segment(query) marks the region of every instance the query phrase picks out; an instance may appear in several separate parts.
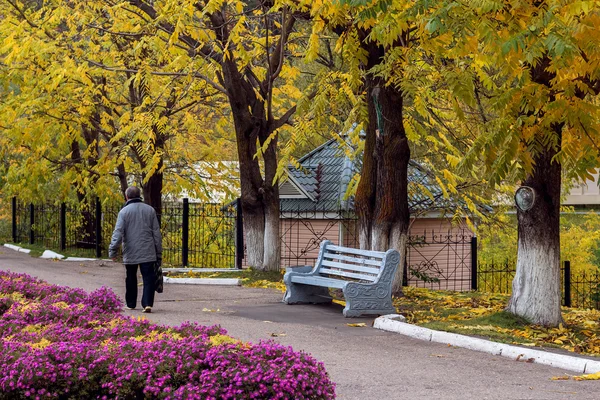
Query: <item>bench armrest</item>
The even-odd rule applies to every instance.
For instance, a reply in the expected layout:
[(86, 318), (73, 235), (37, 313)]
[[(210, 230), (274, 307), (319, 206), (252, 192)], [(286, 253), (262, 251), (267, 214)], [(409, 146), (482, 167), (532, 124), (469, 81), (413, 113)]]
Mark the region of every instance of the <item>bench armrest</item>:
[(291, 283), (291, 276), (311, 276), (315, 274), (314, 266), (306, 265), (304, 266), (297, 266), (287, 267), (284, 276), (284, 283), (288, 284)]
[(300, 266), (290, 266), (286, 267), (286, 272), (287, 272), (308, 273), (312, 271), (314, 267), (310, 265), (304, 265)]

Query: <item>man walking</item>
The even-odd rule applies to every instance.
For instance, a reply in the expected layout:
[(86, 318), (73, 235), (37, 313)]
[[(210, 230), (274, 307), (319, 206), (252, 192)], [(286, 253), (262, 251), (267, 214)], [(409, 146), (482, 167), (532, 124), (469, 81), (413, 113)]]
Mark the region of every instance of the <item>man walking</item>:
[(137, 303), (137, 269), (139, 265), (143, 280), (143, 292), (141, 302), (143, 312), (150, 313), (153, 307), (156, 278), (154, 268), (155, 262), (161, 263), (162, 257), (162, 241), (159, 224), (154, 208), (142, 202), (140, 189), (136, 187), (128, 187), (125, 192), (126, 202), (125, 206), (120, 210), (109, 248), (109, 257), (115, 260), (119, 248), (123, 243), (123, 262), (126, 268), (126, 292), (125, 296), (127, 309), (134, 310)]

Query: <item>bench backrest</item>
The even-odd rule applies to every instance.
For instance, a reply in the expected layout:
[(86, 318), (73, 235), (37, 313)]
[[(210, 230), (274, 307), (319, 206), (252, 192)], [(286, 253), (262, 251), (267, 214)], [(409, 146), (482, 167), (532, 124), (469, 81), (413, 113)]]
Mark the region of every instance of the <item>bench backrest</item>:
[(377, 251), (363, 250), (333, 245), (330, 241), (323, 241), (321, 245), (319, 256), (315, 266), (319, 275), (353, 281), (370, 282), (374, 282), (378, 280), (384, 270), (386, 261), (386, 253)]

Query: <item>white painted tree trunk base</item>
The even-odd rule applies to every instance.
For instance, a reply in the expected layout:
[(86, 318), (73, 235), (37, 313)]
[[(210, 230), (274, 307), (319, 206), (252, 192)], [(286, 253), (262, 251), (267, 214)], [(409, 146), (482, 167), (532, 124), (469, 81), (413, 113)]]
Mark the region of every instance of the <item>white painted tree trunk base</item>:
[(506, 311), (524, 318), (533, 323), (545, 326), (557, 326), (563, 321), (561, 313), (560, 262), (559, 255), (555, 249), (543, 245), (530, 243), (526, 246), (520, 239), (517, 263), (517, 270), (512, 285), (512, 294)]

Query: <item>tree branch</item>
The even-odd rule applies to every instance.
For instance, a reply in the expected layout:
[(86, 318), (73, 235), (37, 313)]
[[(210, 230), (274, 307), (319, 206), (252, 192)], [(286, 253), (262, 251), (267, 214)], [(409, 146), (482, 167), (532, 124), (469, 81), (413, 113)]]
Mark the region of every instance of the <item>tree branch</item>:
[[(164, 76), (185, 77), (189, 76), (205, 80), (207, 83), (220, 92), (226, 95), (228, 94), (227, 90), (209, 78), (205, 75), (197, 72), (193, 73), (177, 72), (171, 72), (151, 71), (150, 74), (160, 76)], [(109, 71), (115, 72), (134, 73), (138, 73), (140, 70), (127, 68), (111, 67), (103, 64), (92, 60), (86, 59), (85, 61), (92, 65), (103, 69)]]

